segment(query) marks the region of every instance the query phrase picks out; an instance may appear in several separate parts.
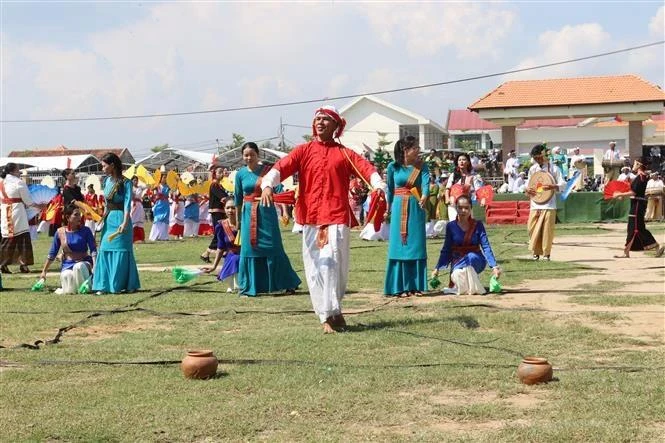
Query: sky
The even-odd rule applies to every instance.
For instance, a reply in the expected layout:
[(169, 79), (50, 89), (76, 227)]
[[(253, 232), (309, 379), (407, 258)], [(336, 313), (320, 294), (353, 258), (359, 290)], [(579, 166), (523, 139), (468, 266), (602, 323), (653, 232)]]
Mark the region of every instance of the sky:
[[(260, 141), (278, 136), (281, 118), (287, 143), (301, 143), (311, 124), (313, 111), (320, 103), (343, 107), (350, 99), (331, 101), (326, 98), (455, 80), (587, 56), (665, 40), (665, 9), (663, 1), (487, 2), (150, 2), (2, 2), (0, 8), (0, 157), (18, 149), (128, 147), (137, 160), (149, 154), (152, 147), (168, 143), (172, 147), (213, 153), (217, 144), (229, 144), (235, 132), (250, 140)], [(635, 74), (663, 88), (665, 81), (665, 49), (662, 45), (550, 68), (404, 92), (384, 94), (378, 97), (446, 126), (448, 109), (462, 109), (508, 80)], [(4, 121), (123, 116), (212, 110), (321, 99), (316, 103), (251, 110), (182, 116), (94, 121), (13, 123)]]

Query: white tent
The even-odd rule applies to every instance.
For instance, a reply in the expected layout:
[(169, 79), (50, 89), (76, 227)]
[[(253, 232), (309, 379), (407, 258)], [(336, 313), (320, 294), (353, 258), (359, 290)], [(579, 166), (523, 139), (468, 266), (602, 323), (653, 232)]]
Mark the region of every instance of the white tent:
[(202, 165), (205, 169), (212, 161), (213, 153), (200, 152), (168, 148), (150, 155), (138, 161), (137, 164), (142, 165), (151, 171), (156, 169), (164, 165), (167, 170), (173, 169), (184, 170), (191, 166)]
[(91, 169), (95, 171), (100, 170), (100, 162), (95, 156), (88, 154), (86, 155), (54, 156), (32, 157), (6, 157), (0, 158), (0, 164), (6, 164), (10, 162), (17, 163), (21, 169), (26, 169), (30, 172), (35, 172), (50, 171), (54, 169), (59, 170), (70, 168), (77, 170), (82, 170), (86, 172)]

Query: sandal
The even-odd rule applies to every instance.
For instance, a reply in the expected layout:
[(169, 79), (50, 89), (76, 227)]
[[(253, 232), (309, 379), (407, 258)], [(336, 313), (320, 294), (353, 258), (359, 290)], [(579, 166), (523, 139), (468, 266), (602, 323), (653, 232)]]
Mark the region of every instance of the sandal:
[(19, 269), (21, 273), (26, 273), (26, 274), (31, 272), (27, 265), (20, 265)]
[(614, 255), (613, 257), (618, 259), (621, 258), (630, 258), (630, 256), (625, 254), (623, 255)]
[(8, 266), (4, 265), (1, 267), (0, 268), (0, 273), (5, 274), (11, 274), (13, 273), (9, 270)]
[(660, 246), (657, 250), (657, 251), (655, 255), (656, 258), (660, 258), (665, 252), (665, 246)]
[(423, 297), (424, 295), (423, 293), (419, 291), (416, 291), (412, 294), (415, 295), (417, 297)]
[(406, 298), (411, 297), (412, 293), (410, 292), (406, 292), (406, 291), (401, 293), (397, 296), (400, 298)]
[(208, 255), (208, 257), (201, 255), (200, 258), (203, 262), (207, 263), (211, 263), (210, 257)]

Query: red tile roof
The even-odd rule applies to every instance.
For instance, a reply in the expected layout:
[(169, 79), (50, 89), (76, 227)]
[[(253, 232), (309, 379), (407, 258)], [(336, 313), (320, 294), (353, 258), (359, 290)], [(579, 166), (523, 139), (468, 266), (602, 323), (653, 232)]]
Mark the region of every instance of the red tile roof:
[(474, 110), (500, 108), (527, 107), (560, 106), (565, 105), (600, 104), (634, 102), (644, 102), (665, 101), (665, 92), (658, 86), (654, 85), (635, 75), (624, 75), (620, 76), (608, 76), (516, 81), (511, 81), (504, 83), (472, 104), (467, 108)]
[[(481, 119), (476, 112), (465, 110), (449, 110), (447, 128), (448, 131), (471, 131), (497, 130), (501, 127), (489, 121)], [(541, 119), (527, 120), (516, 128), (525, 129), (547, 127), (571, 127), (576, 126), (584, 120), (583, 118), (564, 118), (560, 119)], [(591, 126), (598, 127), (627, 126), (628, 122), (623, 122), (613, 119), (605, 121), (597, 121), (591, 124)], [(651, 120), (656, 123), (657, 128), (661, 128), (661, 123), (665, 123), (665, 113), (651, 115)], [(649, 120), (643, 122), (644, 125), (650, 124)]]

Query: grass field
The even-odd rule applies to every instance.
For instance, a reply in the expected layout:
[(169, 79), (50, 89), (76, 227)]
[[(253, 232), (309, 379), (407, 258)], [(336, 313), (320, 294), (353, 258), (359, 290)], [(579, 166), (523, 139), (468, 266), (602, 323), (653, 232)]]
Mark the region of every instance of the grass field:
[[(304, 288), (291, 297), (279, 294), (248, 298), (225, 293), (226, 286), (205, 275), (184, 286), (176, 286), (167, 268), (176, 265), (199, 265), (198, 256), (208, 242), (204, 239), (136, 246), (138, 264), (168, 271), (141, 271), (142, 290), (135, 294), (96, 296), (61, 296), (28, 290), (37, 276), (2, 276), (7, 291), (0, 293), (0, 405), (0, 441), (219, 441), (223, 440), (316, 441), (659, 441), (665, 431), (665, 399), (662, 340), (645, 341), (601, 332), (585, 324), (584, 317), (548, 316), (544, 312), (496, 308), (491, 302), (501, 295), (484, 296), (483, 303), (470, 302), (463, 297), (434, 296), (419, 301), (381, 298), (387, 244), (362, 242), (353, 238), (349, 294), (344, 304), (350, 332), (323, 336)], [(525, 227), (489, 228), (493, 249), (503, 269), (502, 283), (506, 289), (528, 279), (591, 273), (577, 264), (533, 262), (527, 259)], [(184, 380), (177, 365), (188, 349), (213, 349), (221, 362), (218, 377), (205, 381)], [(516, 368), (524, 355), (546, 356), (554, 363), (556, 380), (546, 385), (524, 386), (515, 377)], [(605, 294), (604, 283), (571, 295), (575, 303), (623, 305), (620, 297)], [(303, 280), (300, 237), (284, 232), (286, 252)], [(557, 225), (557, 236), (605, 233), (592, 225), (572, 227)], [(53, 339), (60, 328), (68, 328), (54, 344), (41, 344), (38, 350), (14, 346)], [(436, 263), (442, 240), (428, 241), (429, 267)], [(34, 257), (45, 257), (48, 239), (38, 240)], [(597, 311), (595, 321), (612, 322), (618, 317)], [(645, 304), (664, 301), (656, 295), (642, 297)], [(57, 285), (55, 273), (48, 282)]]

